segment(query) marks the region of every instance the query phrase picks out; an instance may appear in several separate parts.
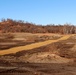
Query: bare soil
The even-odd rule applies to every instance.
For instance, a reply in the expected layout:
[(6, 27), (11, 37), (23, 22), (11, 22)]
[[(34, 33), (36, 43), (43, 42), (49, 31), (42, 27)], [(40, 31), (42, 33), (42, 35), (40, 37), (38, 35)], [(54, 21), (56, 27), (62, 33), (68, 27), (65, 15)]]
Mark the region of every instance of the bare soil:
[(4, 33), (0, 34), (0, 50), (8, 49), (13, 47), (22, 46), (29, 44), (30, 44), (43, 41), (48, 40), (58, 39), (62, 36), (61, 35), (49, 34), (44, 34), (46, 35), (40, 34), (42, 35), (38, 34), (26, 33)]
[(61, 40), (57, 42), (49, 44), (49, 45), (44, 46), (30, 50), (25, 51), (25, 50), (12, 54), (11, 54), (0, 56), (0, 75), (76, 75), (76, 35), (74, 36), (73, 36), (66, 40), (61, 41), (63, 40)]

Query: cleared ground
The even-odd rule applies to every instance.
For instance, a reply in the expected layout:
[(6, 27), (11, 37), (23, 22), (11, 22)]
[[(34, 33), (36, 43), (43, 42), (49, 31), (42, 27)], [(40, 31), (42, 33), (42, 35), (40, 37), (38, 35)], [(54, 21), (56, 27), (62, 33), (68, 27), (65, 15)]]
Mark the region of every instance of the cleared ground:
[(39, 42), (49, 40), (53, 40), (57, 39), (61, 37), (61, 35), (55, 34), (57, 35), (53, 34), (44, 34), (46, 35), (42, 34), (38, 34), (24, 33), (3, 33), (1, 34), (0, 35), (0, 50), (2, 50), (14, 47), (27, 45), (28, 44)]
[[(14, 49), (12, 46), (10, 49), (6, 49), (0, 50), (0, 52), (3, 52), (4, 51), (4, 53), (5, 54), (0, 56), (0, 75), (76, 75), (76, 35), (68, 35), (50, 34), (49, 35), (47, 34), (48, 35), (47, 38), (50, 35), (51, 38), (52, 36), (52, 39), (46, 39), (40, 42), (41, 41), (32, 42), (34, 43), (29, 43), (29, 45), (26, 44), (24, 47), (24, 45), (19, 47), (20, 46), (14, 46)], [(41, 37), (43, 36), (44, 37), (42, 34), (28, 34), (30, 35)], [(17, 40), (18, 37), (21, 37), (21, 36), (20, 36), (16, 34), (15, 38), (13, 38)], [(12, 50), (17, 50), (14, 53), (10, 52)], [(22, 38), (24, 35), (22, 34)], [(9, 52), (7, 53), (5, 53), (5, 52)], [(18, 40), (20, 40), (19, 38)]]
[(65, 40), (72, 36), (73, 35), (65, 35), (67, 36), (63, 36), (62, 38), (55, 40), (49, 40), (42, 42), (32, 44), (24, 46), (18, 47), (16, 47), (8, 49), (2, 51), (1, 49), (0, 51), (0, 55), (11, 54), (9, 53), (14, 53), (24, 50), (28, 50), (36, 48), (43, 46), (45, 46), (52, 43), (63, 40)]

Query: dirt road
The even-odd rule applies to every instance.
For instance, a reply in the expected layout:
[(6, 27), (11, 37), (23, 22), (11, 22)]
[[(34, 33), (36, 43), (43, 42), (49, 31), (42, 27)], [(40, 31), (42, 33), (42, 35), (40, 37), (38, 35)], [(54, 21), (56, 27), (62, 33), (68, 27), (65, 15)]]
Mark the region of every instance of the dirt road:
[(8, 49), (4, 50), (0, 50), (0, 55), (11, 54), (9, 53), (14, 53), (24, 50), (28, 50), (36, 48), (43, 46), (45, 46), (49, 44), (63, 40), (65, 40), (71, 37), (73, 35), (65, 35), (59, 39), (55, 40), (48, 40), (43, 42), (39, 42), (37, 43), (31, 44), (24, 46), (15, 47)]

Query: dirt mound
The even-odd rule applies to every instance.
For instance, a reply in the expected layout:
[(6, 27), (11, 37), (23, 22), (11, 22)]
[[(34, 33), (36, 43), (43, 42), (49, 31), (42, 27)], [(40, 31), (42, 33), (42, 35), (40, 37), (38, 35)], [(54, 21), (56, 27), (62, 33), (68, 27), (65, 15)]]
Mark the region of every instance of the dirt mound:
[[(56, 54), (52, 54), (48, 52), (40, 52), (42, 53), (37, 53), (27, 56), (26, 55), (24, 56), (19, 57), (19, 60), (24, 61), (28, 61), (30, 63), (67, 63), (71, 61), (73, 61), (67, 58), (60, 57), (60, 56)], [(26, 59), (25, 60), (25, 58), (26, 58)]]

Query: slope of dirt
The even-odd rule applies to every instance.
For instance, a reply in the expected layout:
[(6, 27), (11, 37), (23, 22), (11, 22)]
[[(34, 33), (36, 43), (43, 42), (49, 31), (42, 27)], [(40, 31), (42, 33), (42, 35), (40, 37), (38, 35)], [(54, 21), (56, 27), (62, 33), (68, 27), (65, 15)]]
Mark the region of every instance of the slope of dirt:
[[(29, 55), (25, 56), (27, 55), (18, 57), (19, 60), (22, 61), (26, 62), (26, 61), (30, 63), (67, 63), (72, 61), (72, 59), (64, 58), (59, 56), (59, 55), (48, 52), (39, 52), (41, 53), (36, 53)], [(25, 58), (26, 58), (26, 59), (25, 60)]]

